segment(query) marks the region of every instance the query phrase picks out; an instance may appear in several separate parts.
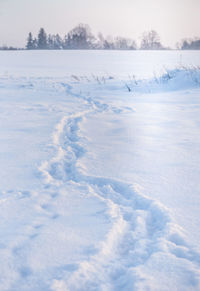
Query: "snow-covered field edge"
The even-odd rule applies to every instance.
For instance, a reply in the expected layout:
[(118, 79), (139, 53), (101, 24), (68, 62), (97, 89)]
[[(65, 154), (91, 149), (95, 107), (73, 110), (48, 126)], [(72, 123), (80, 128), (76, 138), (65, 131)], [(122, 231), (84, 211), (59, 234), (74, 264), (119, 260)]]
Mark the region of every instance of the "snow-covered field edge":
[[(190, 243), (188, 239), (184, 234), (184, 230), (174, 222), (169, 210), (159, 202), (143, 195), (139, 185), (127, 183), (123, 181), (102, 176), (87, 175), (84, 169), (88, 165), (83, 165), (82, 160), (87, 150), (87, 139), (93, 138), (82, 134), (83, 122), (98, 114), (103, 117), (106, 113), (114, 116), (134, 113), (134, 108), (123, 105), (115, 106), (113, 100), (108, 99), (110, 92), (120, 94), (138, 94), (169, 92), (177, 90), (198, 89), (200, 84), (200, 69), (185, 68), (168, 71), (163, 75), (149, 80), (137, 80), (133, 77), (129, 77), (125, 80), (120, 80), (112, 76), (95, 76), (89, 77), (73, 76), (68, 79), (30, 78), (13, 78), (11, 83), (8, 77), (0, 78), (0, 86), (4, 89), (33, 90), (43, 92), (49, 91), (53, 94), (66, 94), (67, 98), (77, 99), (81, 106), (81, 111), (68, 112), (66, 116), (59, 107), (61, 114), (59, 123), (55, 127), (52, 137), (52, 155), (50, 159), (42, 162), (38, 169), (39, 180), (42, 176), (44, 193), (35, 194), (31, 192), (27, 195), (39, 201), (42, 194), (45, 199), (42, 203), (44, 212), (49, 212), (53, 208), (59, 209), (59, 199), (73, 187), (78, 191), (82, 188), (89, 196), (93, 196), (103, 203), (106, 209), (107, 218), (111, 223), (109, 230), (104, 239), (99, 242), (95, 251), (84, 260), (79, 260), (75, 268), (66, 270), (63, 265), (62, 276), (48, 272), (45, 284), (36, 283), (38, 277), (42, 282), (42, 272), (30, 272), (31, 268), (23, 269), (23, 261), (20, 257), (20, 250), (15, 247), (15, 253), (18, 257), (10, 280), (10, 284), (6, 285), (3, 278), (1, 285), (2, 290), (15, 290), (21, 286), (21, 290), (52, 290), (60, 291), (114, 290), (198, 290), (200, 286), (200, 253)], [(59, 223), (60, 216), (54, 211), (50, 216)], [(94, 95), (104, 94), (103, 102)], [(14, 274), (19, 268), (21, 277)], [(34, 220), (38, 216), (33, 213)], [(38, 244), (43, 243), (38, 238)], [(27, 194), (22, 191), (22, 196)], [(35, 227), (39, 226), (38, 221)], [(9, 273), (9, 266), (6, 267)]]
[[(171, 265), (172, 269), (167, 271), (167, 276), (178, 270), (175, 281), (165, 278), (167, 286), (162, 286), (162, 290), (174, 289), (179, 290), (184, 275), (186, 289), (197, 290), (200, 285), (200, 254), (188, 241), (184, 234), (184, 230), (174, 222), (170, 214), (170, 210), (160, 203), (143, 195), (139, 185), (126, 183), (122, 181), (104, 177), (86, 176), (81, 168), (79, 161), (86, 151), (82, 145), (82, 140), (86, 139), (81, 134), (81, 123), (83, 119), (92, 114), (110, 112), (123, 114), (124, 108), (117, 108), (85, 96), (83, 92), (79, 93), (72, 93), (72, 86), (67, 85), (67, 93), (84, 101), (88, 106), (88, 110), (69, 116), (65, 116), (57, 126), (53, 135), (54, 144), (57, 149), (57, 155), (51, 161), (43, 163), (40, 169), (48, 185), (59, 185), (69, 181), (87, 186), (90, 193), (99, 199), (104, 201), (107, 206), (110, 218), (113, 224), (104, 241), (101, 241), (98, 251), (87, 260), (80, 262), (78, 269), (69, 276), (53, 282), (52, 289), (58, 291), (67, 290), (161, 290), (157, 277), (165, 269), (166, 263)], [(168, 71), (163, 75), (149, 80), (134, 80), (116, 81), (114, 77), (106, 77), (92, 76), (98, 87), (104, 87), (108, 90), (128, 90), (128, 92), (147, 93), (180, 90), (200, 87), (200, 69), (185, 68)], [(81, 84), (81, 89), (84, 83), (92, 82), (87, 77), (71, 76), (76, 84)]]

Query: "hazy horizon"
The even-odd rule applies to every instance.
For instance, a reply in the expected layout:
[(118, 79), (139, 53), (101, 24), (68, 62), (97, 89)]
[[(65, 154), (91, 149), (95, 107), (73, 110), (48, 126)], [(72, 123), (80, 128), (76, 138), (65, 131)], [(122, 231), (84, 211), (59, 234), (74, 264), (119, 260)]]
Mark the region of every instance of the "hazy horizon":
[(176, 2), (163, 0), (111, 0), (107, 2), (104, 0), (99, 1), (95, 0), (14, 0), (0, 0), (0, 46), (5, 45), (21, 47), (25, 46), (27, 36), (30, 31), (36, 36), (40, 27), (44, 27), (47, 33), (59, 33), (62, 37), (71, 29), (79, 23), (85, 23), (89, 25), (95, 35), (101, 32), (105, 35), (122, 36), (134, 39), (138, 42), (143, 32), (153, 29), (159, 33), (163, 45), (174, 48), (177, 42), (186, 37), (191, 37), (200, 36), (199, 14), (200, 10), (200, 0), (177, 0)]

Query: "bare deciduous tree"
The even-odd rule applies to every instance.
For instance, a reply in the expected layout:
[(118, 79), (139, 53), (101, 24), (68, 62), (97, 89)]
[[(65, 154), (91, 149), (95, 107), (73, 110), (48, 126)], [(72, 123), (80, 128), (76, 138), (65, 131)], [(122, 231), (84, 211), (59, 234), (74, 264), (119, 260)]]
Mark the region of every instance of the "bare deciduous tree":
[(93, 44), (95, 40), (95, 38), (91, 32), (91, 30), (89, 26), (85, 24), (79, 24), (79, 25), (72, 29), (65, 37), (64, 48), (69, 49), (88, 49), (93, 48)]
[(139, 48), (146, 50), (154, 50), (161, 49), (164, 47), (161, 44), (159, 35), (158, 34), (155, 30), (152, 30), (148, 32), (144, 32), (142, 36), (141, 47)]

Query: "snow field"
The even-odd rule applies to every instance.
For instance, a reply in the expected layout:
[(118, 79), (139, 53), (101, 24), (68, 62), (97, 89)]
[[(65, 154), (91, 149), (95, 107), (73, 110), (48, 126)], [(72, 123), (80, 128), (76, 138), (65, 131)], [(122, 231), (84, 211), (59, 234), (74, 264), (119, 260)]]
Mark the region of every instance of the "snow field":
[[(0, 81), (1, 101), (1, 121), (3, 125), (0, 131), (1, 145), (1, 163), (0, 230), (1, 234), (0, 251), (1, 264), (0, 290), (54, 290), (58, 291), (97, 290), (200, 290), (200, 251), (194, 238), (189, 236), (189, 228), (184, 220), (179, 219), (175, 212), (188, 219), (193, 211), (194, 219), (194, 227), (189, 223), (191, 234), (195, 231), (198, 238), (198, 203), (194, 206), (187, 205), (184, 190), (188, 191), (187, 185), (179, 178), (179, 167), (184, 169), (186, 176), (196, 164), (194, 186), (190, 185), (190, 197), (198, 202), (198, 194), (192, 190), (198, 187), (198, 146), (200, 141), (196, 135), (199, 128), (199, 70), (170, 70), (166, 77), (138, 80), (103, 77), (48, 77), (2, 77)], [(171, 167), (166, 163), (173, 151), (177, 157)], [(188, 161), (187, 157), (192, 148), (196, 159)], [(174, 181), (170, 175), (174, 168), (178, 171)], [(159, 155), (159, 160), (155, 159), (156, 150)], [(179, 134), (179, 141), (173, 138)], [(179, 205), (175, 201), (185, 201)], [(166, 184), (172, 184), (173, 190)]]
[[(78, 135), (83, 117), (76, 116), (73, 120), (70, 117), (66, 127), (65, 137), (68, 140), (64, 144), (70, 145), (69, 151), (70, 163), (66, 162), (64, 166), (65, 171), (58, 171), (64, 173), (63, 177), (65, 181), (69, 179), (76, 182), (89, 184), (92, 192), (97, 193), (100, 197), (111, 203), (111, 217), (115, 217), (116, 221), (103, 244), (102, 249), (89, 260), (81, 263), (80, 268), (66, 281), (55, 281), (54, 286), (56, 290), (79, 290), (81, 285), (81, 290), (129, 290), (149, 288), (153, 290), (164, 290), (165, 287), (161, 287), (154, 276), (152, 270), (159, 274), (161, 266), (165, 266), (165, 261), (170, 261), (176, 270), (179, 270), (171, 281), (168, 276), (173, 276), (173, 270), (165, 269), (166, 275), (161, 279), (167, 284), (165, 290), (184, 288), (198, 288), (199, 274), (199, 254), (189, 246), (187, 244), (183, 235), (180, 227), (173, 223), (166, 209), (158, 203), (141, 195), (136, 186), (135, 187), (117, 180), (97, 176), (97, 177), (84, 175), (80, 165), (79, 160), (85, 151), (81, 144), (81, 139), (85, 140), (86, 134), (84, 134), (84, 138)], [(118, 110), (107, 104), (96, 102), (93, 104), (89, 96), (88, 102), (91, 107), (95, 108), (94, 112), (86, 112), (86, 116), (96, 114), (99, 121), (103, 113), (111, 111), (114, 115), (119, 114), (123, 115), (124, 108), (118, 108)], [(147, 261), (150, 266), (150, 273), (143, 267)], [(59, 177), (53, 165), (53, 176)], [(64, 129), (62, 120), (60, 128)], [(66, 173), (70, 173), (70, 177), (66, 177)], [(184, 285), (182, 281), (183, 275), (185, 279)], [(128, 106), (128, 112), (132, 112)], [(72, 155), (75, 159), (71, 160)], [(182, 266), (183, 261), (185, 266)]]

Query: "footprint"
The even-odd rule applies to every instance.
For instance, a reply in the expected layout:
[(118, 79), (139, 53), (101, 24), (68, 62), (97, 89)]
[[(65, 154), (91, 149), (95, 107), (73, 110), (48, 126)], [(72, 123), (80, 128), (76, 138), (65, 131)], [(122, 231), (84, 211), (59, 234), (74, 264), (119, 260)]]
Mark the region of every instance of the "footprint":
[(60, 215), (58, 214), (54, 214), (54, 216), (53, 214), (51, 218), (54, 220), (58, 218), (59, 218)]
[(32, 240), (33, 239), (34, 239), (40, 235), (37, 233), (35, 234), (33, 234), (28, 237)]
[(19, 272), (20, 272), (21, 277), (26, 278), (32, 274), (32, 272), (30, 268), (26, 266), (25, 266), (21, 268), (20, 268)]
[(43, 224), (39, 224), (34, 226), (35, 229), (39, 229), (43, 227)]

